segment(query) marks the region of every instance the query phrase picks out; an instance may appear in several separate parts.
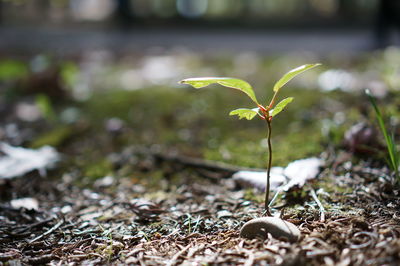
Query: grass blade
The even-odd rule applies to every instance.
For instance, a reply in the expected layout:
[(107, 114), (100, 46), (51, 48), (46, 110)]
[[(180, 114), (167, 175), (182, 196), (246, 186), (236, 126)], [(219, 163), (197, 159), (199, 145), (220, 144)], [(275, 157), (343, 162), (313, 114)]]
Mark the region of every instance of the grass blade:
[(365, 92), (369, 99), (374, 109), (380, 129), (385, 139), (386, 144), (389, 155), (389, 159), (390, 165), (392, 169), (395, 173), (396, 177), (399, 178), (398, 173), (399, 169), (399, 161), (398, 152), (395, 144), (393, 135), (389, 135), (384, 122), (383, 117), (376, 103), (375, 99), (372, 95), (369, 90), (366, 90)]

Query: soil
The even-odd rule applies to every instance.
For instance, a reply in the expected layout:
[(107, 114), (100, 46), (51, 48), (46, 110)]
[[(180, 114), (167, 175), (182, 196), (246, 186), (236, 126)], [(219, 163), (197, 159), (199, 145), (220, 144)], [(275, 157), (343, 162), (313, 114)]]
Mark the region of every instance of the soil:
[[(149, 189), (139, 183), (134, 177), (117, 179), (107, 177), (97, 180), (90, 189), (76, 186), (73, 174), (65, 174), (60, 181), (44, 179), (34, 172), (27, 176), (5, 182), (1, 185), (2, 192), (12, 190), (14, 196), (35, 198), (39, 203), (39, 209), (13, 208), (5, 199), (0, 206), (0, 260), (2, 265), (31, 264), (94, 264), (183, 265), (193, 264), (250, 265), (398, 265), (400, 261), (400, 235), (399, 190), (395, 189), (382, 170), (350, 165), (346, 162), (336, 166), (335, 170), (325, 169), (313, 185), (325, 207), (324, 218), (305, 187), (301, 196), (295, 191), (285, 194), (275, 212), (285, 219), (297, 225), (301, 232), (301, 239), (296, 243), (290, 243), (270, 237), (264, 241), (259, 239), (249, 240), (238, 237), (240, 228), (249, 219), (262, 216), (263, 204), (248, 198), (246, 190), (235, 187), (229, 178), (213, 179), (201, 177), (196, 171), (182, 167), (174, 173), (168, 165), (153, 165), (180, 178), (180, 182), (163, 180), (162, 189)], [(317, 189), (327, 184), (331, 186), (329, 190)], [(150, 171), (146, 175), (150, 178), (154, 173)]]
[[(354, 124), (364, 122), (362, 129), (370, 132), (372, 117), (365, 97), (349, 92), (288, 89), (284, 92), (296, 98), (296, 104), (284, 112), (282, 120), (275, 121), (273, 133), (274, 166), (283, 166), (296, 159), (318, 156), (325, 161), (318, 177), (304, 186), (282, 193), (273, 206), (272, 213), (296, 225), (301, 232), (300, 241), (293, 243), (273, 238), (248, 240), (239, 236), (240, 228), (251, 219), (264, 216), (264, 194), (254, 188), (241, 187), (229, 177), (239, 168), (265, 168), (265, 125), (226, 118), (229, 111), (238, 106), (249, 105), (228, 91), (213, 89), (196, 92), (182, 88), (156, 86), (157, 82), (142, 88), (131, 87), (129, 91), (113, 90), (116, 67), (101, 54), (96, 54), (100, 61), (83, 65), (95, 67), (89, 71), (76, 67), (76, 74), (98, 73), (89, 85), (82, 76), (83, 87), (97, 88), (88, 99), (75, 99), (63, 94), (49, 94), (43, 88), (63, 91), (67, 84), (58, 84), (61, 74), (32, 78), (0, 83), (11, 94), (0, 98), (0, 121), (0, 139), (10, 145), (35, 148), (50, 144), (62, 155), (59, 164), (44, 177), (36, 170), (14, 179), (0, 179), (0, 265), (74, 265), (78, 264), (93, 265), (338, 265), (400, 265), (400, 189), (384, 162), (385, 147), (375, 138), (365, 140), (365, 134), (343, 134)], [(194, 62), (218, 66), (210, 71), (224, 77), (233, 72), (231, 59), (206, 62), (197, 55)], [(271, 61), (260, 61), (258, 73), (260, 88), (272, 87), (271, 80), (262, 80), (269, 73)], [(47, 111), (41, 113), (34, 106), (37, 92), (48, 95), (50, 103), (41, 102)], [(389, 97), (385, 106), (398, 118), (397, 97)], [(390, 62), (377, 64), (371, 59), (362, 69), (375, 69), (378, 65), (387, 66)], [(287, 57), (282, 65), (293, 65), (292, 58)], [(26, 199), (22, 207), (15, 204), (17, 199)], [(165, 57), (154, 57), (149, 64), (156, 59), (165, 63)], [(182, 69), (190, 69), (198, 63), (185, 65)], [(398, 57), (380, 55), (379, 60)], [(226, 65), (223, 73), (214, 71)], [(195, 69), (192, 73), (210, 73)], [(210, 164), (203, 164), (201, 159), (207, 159)], [(232, 164), (228, 168), (219, 162)], [(22, 115), (17, 112), (28, 108)], [(21, 87), (17, 93), (13, 87)], [(32, 117), (35, 109), (38, 117)], [(143, 151), (157, 151), (147, 154)]]

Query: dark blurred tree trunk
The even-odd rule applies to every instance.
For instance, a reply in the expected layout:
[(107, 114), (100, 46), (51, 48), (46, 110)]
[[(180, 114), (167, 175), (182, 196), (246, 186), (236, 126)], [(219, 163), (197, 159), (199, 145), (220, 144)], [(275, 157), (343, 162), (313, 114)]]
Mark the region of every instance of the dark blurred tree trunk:
[(344, 0), (339, 0), (339, 5), (338, 12), (341, 17), (345, 19), (345, 21), (354, 21), (355, 12), (356, 8), (354, 6), (354, 1)]
[(3, 20), (3, 3), (4, 2), (0, 1), (0, 26), (2, 24)]
[(400, 11), (400, 0), (380, 0), (378, 6), (377, 14), (375, 24), (375, 36), (376, 48), (384, 48), (390, 44), (390, 30), (393, 28), (400, 31), (400, 17), (399, 19)]
[(134, 17), (132, 5), (132, 0), (116, 0), (115, 19), (118, 24), (119, 27), (124, 29), (128, 29), (132, 26), (134, 21)]
[(38, 0), (37, 5), (37, 10), (39, 18), (46, 21), (49, 15), (48, 13), (50, 4), (48, 0)]

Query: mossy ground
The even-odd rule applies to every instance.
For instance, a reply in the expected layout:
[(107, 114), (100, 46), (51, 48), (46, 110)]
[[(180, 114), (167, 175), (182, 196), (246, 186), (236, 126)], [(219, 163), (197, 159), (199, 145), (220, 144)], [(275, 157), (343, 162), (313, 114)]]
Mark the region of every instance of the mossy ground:
[[(93, 127), (103, 131), (105, 117), (119, 118), (124, 121), (125, 125), (132, 130), (117, 137), (121, 146), (128, 145), (152, 145), (157, 144), (169, 147), (177, 147), (182, 151), (212, 160), (222, 161), (247, 167), (265, 167), (267, 152), (266, 138), (267, 128), (264, 121), (256, 119), (252, 121), (239, 120), (228, 115), (229, 111), (239, 106), (251, 106), (250, 102), (235, 91), (217, 87), (203, 90), (194, 90), (187, 88), (179, 88), (157, 87), (131, 92), (122, 91), (97, 95), (87, 102), (82, 110), (86, 120), (90, 122)], [(273, 122), (273, 147), (274, 165), (283, 166), (294, 160), (317, 155), (324, 150), (324, 144), (327, 140), (321, 131), (321, 118), (330, 119), (334, 114), (319, 109), (321, 99), (331, 96), (314, 90), (306, 90), (287, 88), (285, 94), (295, 97), (295, 102)], [(269, 83), (265, 88), (271, 88)]]
[[(1, 247), (6, 250), (0, 257), (0, 263), (68, 263), (114, 263), (159, 265), (167, 259), (172, 264), (184, 263), (257, 264), (282, 264), (331, 265), (335, 264), (374, 265), (385, 263), (395, 265), (399, 262), (398, 227), (398, 186), (391, 182), (381, 154), (356, 155), (343, 148), (343, 135), (354, 123), (362, 121), (373, 122), (373, 115), (362, 92), (322, 91), (306, 79), (289, 84), (282, 91), (282, 98), (292, 96), (296, 100), (273, 121), (273, 166), (285, 166), (293, 160), (315, 156), (325, 158), (326, 164), (319, 177), (302, 188), (282, 194), (275, 204), (276, 211), (300, 227), (302, 234), (300, 242), (292, 245), (273, 239), (262, 242), (244, 240), (238, 237), (240, 226), (249, 219), (262, 215), (264, 194), (251, 188), (245, 190), (234, 187), (229, 179), (211, 177), (183, 166), (172, 165), (136, 151), (143, 148), (166, 153), (218, 161), (244, 167), (266, 168), (266, 124), (261, 120), (247, 121), (228, 116), (230, 110), (240, 107), (251, 107), (251, 102), (239, 92), (216, 86), (198, 91), (173, 83), (144, 85), (135, 90), (128, 91), (111, 84), (117, 74), (124, 66), (111, 64), (105, 67), (106, 74), (97, 76), (91, 97), (85, 100), (49, 98), (56, 117), (51, 119), (44, 117), (32, 122), (16, 122), (21, 130), (19, 138), (5, 137), (5, 141), (29, 147), (52, 145), (62, 154), (62, 162), (44, 179), (35, 172), (11, 182), (0, 183), (1, 196), (5, 205), (14, 198), (33, 197), (39, 199), (41, 210), (35, 211), (0, 206), (0, 215), (6, 219), (0, 229)], [(272, 58), (259, 60), (254, 74), (243, 74), (261, 96), (270, 95), (273, 81), (290, 68), (298, 65), (299, 58), (285, 59)], [(228, 57), (190, 60), (192, 69), (189, 74), (210, 72), (199, 69), (199, 65), (212, 65), (217, 75), (242, 77), (240, 70), (246, 72), (246, 68), (235, 67)], [(361, 59), (348, 65), (352, 69), (369, 69), (377, 59)], [(326, 220), (322, 221), (319, 207), (310, 194), (311, 189), (315, 190), (325, 210)], [(33, 103), (34, 96), (13, 94), (14, 105), (24, 102)], [(65, 85), (73, 83), (75, 69), (69, 61), (67, 65)], [(397, 113), (396, 98), (392, 96), (385, 108), (390, 115)], [(15, 114), (7, 113), (3, 118), (6, 124), (14, 119)], [(326, 63), (339, 64), (344, 62), (336, 58)], [(315, 80), (325, 68), (311, 77)], [(378, 60), (390, 60), (381, 55)], [(35, 242), (32, 238), (43, 237)]]

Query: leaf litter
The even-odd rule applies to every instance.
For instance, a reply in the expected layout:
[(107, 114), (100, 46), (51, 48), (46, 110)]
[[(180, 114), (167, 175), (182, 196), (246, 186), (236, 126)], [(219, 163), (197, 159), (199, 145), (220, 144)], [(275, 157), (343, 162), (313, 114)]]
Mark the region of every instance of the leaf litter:
[[(97, 138), (99, 131), (91, 132), (90, 140), (78, 141), (64, 149), (75, 155), (81, 153), (85, 147), (101, 152), (113, 150), (110, 159), (114, 172), (105, 174), (92, 183), (86, 181), (84, 172), (72, 167), (49, 172), (47, 178), (42, 178), (37, 170), (49, 169), (53, 163), (38, 164), (34, 161), (42, 157), (32, 156), (25, 171), (6, 178), (0, 178), (0, 265), (39, 264), (85, 264), (196, 265), (204, 264), (221, 265), (398, 265), (400, 261), (399, 190), (392, 182), (388, 170), (377, 167), (369, 161), (354, 166), (347, 156), (338, 156), (334, 153), (324, 156), (324, 165), (298, 168), (292, 171), (297, 185), (285, 191), (275, 206), (275, 213), (298, 227), (301, 232), (300, 242), (290, 243), (269, 237), (263, 241), (258, 239), (248, 240), (239, 237), (239, 229), (249, 220), (262, 216), (263, 207), (258, 198), (258, 189), (238, 187), (230, 177), (238, 171), (256, 170), (202, 160), (180, 155), (169, 151), (165, 153), (153, 152), (148, 156), (137, 156), (137, 147), (120, 151), (116, 136), (128, 130), (127, 134), (136, 136), (121, 121), (111, 120), (106, 123), (107, 132), (113, 133), (112, 150), (103, 136)], [(277, 170), (280, 177), (277, 187), (282, 188), (288, 181), (285, 167)], [(300, 178), (301, 169), (316, 169), (305, 178)], [(259, 170), (260, 190), (264, 187), (263, 171)], [(135, 75), (128, 74), (136, 80), (128, 84), (138, 84)], [(357, 152), (352, 145), (348, 150), (353, 153)], [(85, 159), (85, 155), (77, 157), (76, 161)], [(101, 79), (93, 79), (105, 86)], [(315, 193), (303, 193), (306, 189)], [(154, 135), (149, 134), (152, 144)], [(90, 64), (96, 66), (109, 64)], [(41, 151), (24, 149), (33, 152)], [(102, 144), (99, 148), (99, 138)]]
[[(176, 265), (201, 264), (240, 265), (290, 265), (294, 264), (315, 265), (396, 265), (400, 262), (400, 232), (399, 193), (384, 176), (381, 169), (373, 169), (366, 171), (366, 167), (352, 167), (352, 176), (348, 176), (348, 165), (340, 164), (335, 171), (325, 169), (321, 174), (334, 189), (327, 193), (316, 190), (326, 208), (325, 221), (320, 221), (320, 214), (314, 200), (306, 197), (296, 203), (292, 202), (290, 190), (282, 200), (286, 203), (285, 211), (281, 210), (282, 217), (298, 226), (301, 232), (300, 240), (293, 244), (270, 237), (263, 241), (258, 239), (250, 240), (240, 238), (239, 229), (245, 222), (262, 215), (263, 205), (246, 197), (246, 190), (236, 189), (230, 178), (222, 178), (217, 182), (211, 179), (199, 179), (198, 174), (188, 168), (180, 169), (175, 174), (185, 181), (179, 186), (171, 185), (164, 191), (154, 195), (150, 188), (144, 188), (132, 178), (114, 179), (107, 177), (91, 189), (72, 186), (73, 179), (65, 177), (62, 181), (45, 183), (54, 188), (50, 194), (39, 193), (35, 197), (39, 204), (37, 209), (14, 207), (11, 199), (0, 204), (0, 263), (21, 264), (105, 264)], [(349, 192), (345, 194), (334, 190), (349, 188)], [(194, 177), (198, 182), (190, 182)]]
[(49, 146), (44, 146), (36, 150), (19, 147), (14, 147), (7, 144), (8, 143), (0, 142), (0, 151), (6, 155), (0, 158), (0, 179), (9, 179), (21, 176), (34, 170), (38, 170), (41, 176), (46, 176), (46, 169), (53, 167), (55, 163), (59, 160), (59, 155), (53, 147)]
[[(314, 157), (310, 158), (302, 159), (289, 163), (287, 167), (271, 167), (271, 189), (276, 191), (281, 190), (287, 191), (295, 187), (301, 188), (313, 179), (317, 178), (323, 163), (322, 159)], [(266, 181), (267, 175), (265, 171), (239, 171), (234, 173), (232, 177), (239, 185), (249, 185), (259, 189), (259, 190), (264, 191), (266, 186)]]

